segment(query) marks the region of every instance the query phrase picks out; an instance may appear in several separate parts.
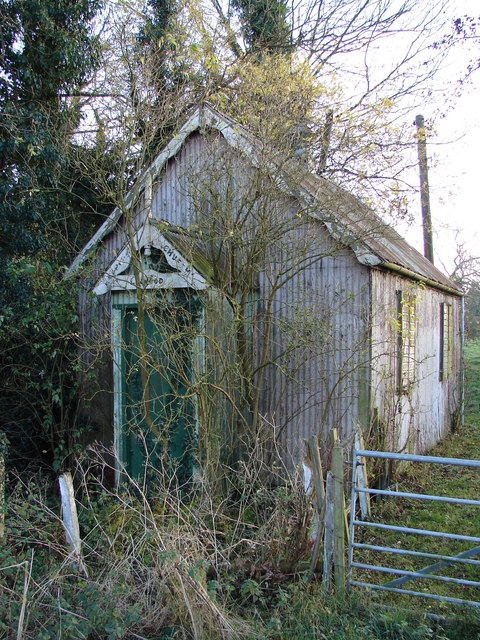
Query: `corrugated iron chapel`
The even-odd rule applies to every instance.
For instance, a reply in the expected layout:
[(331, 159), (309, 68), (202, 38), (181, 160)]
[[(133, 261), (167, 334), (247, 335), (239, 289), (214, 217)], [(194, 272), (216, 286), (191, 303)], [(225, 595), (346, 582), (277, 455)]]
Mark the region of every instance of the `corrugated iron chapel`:
[(359, 428), (375, 447), (400, 451), (425, 452), (458, 420), (462, 397), (461, 370), (462, 291), (363, 204), (342, 189), (307, 170), (305, 165), (264, 147), (240, 125), (205, 105), (197, 109), (135, 184), (123, 210), (115, 209), (80, 253), (69, 271), (81, 275), (80, 315), (85, 367), (97, 372), (85, 394), (84, 418), (92, 424), (94, 437), (115, 448), (117, 479), (122, 468), (136, 475), (149, 463), (173, 469), (182, 480), (208, 466), (232, 462), (250, 442), (265, 438), (289, 467), (303, 458), (303, 440), (316, 433), (324, 440), (333, 426), (345, 442)]

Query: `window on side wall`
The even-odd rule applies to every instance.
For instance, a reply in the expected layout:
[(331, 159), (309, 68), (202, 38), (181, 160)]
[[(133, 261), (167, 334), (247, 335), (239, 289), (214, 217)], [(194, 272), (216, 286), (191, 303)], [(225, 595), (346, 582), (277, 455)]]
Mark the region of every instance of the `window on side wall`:
[(440, 321), (439, 370), (439, 380), (442, 381), (447, 380), (450, 376), (452, 364), (452, 308), (450, 304), (446, 303), (440, 303)]
[(397, 358), (397, 388), (399, 393), (406, 393), (415, 380), (415, 354), (416, 332), (416, 308), (415, 295), (408, 292), (397, 291), (398, 333)]

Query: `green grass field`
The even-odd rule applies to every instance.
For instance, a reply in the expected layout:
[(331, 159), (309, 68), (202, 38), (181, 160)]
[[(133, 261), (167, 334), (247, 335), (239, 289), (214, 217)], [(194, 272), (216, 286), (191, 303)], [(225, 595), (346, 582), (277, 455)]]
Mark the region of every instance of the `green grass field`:
[(476, 414), (480, 413), (480, 340), (466, 342), (465, 349), (465, 408), (466, 414)]
[[(372, 519), (381, 523), (478, 537), (480, 533), (480, 508), (472, 505), (460, 505), (403, 498), (389, 498), (372, 502)], [(480, 470), (446, 465), (412, 463), (398, 472), (395, 488), (399, 491), (422, 494), (430, 494), (478, 500), (480, 495)], [(462, 553), (475, 546), (472, 542), (443, 539), (368, 528), (360, 531), (361, 541), (368, 544), (418, 552), (452, 556)], [(438, 445), (432, 453), (437, 456), (459, 458), (476, 458), (480, 449), (480, 421), (477, 415), (468, 417), (465, 424)], [(465, 600), (480, 600), (480, 588), (472, 586), (468, 587), (435, 579), (416, 580), (403, 583), (399, 588)], [(369, 551), (364, 551), (356, 554), (357, 561), (373, 565), (381, 565), (406, 571), (417, 571), (435, 562), (421, 557)], [(462, 565), (454, 564), (435, 572), (431, 575), (480, 582), (480, 565)], [(399, 576), (370, 571), (358, 572), (361, 581), (384, 585)], [(443, 614), (451, 612), (452, 604), (426, 599), (420, 604), (425, 610)], [(410, 597), (387, 594), (382, 598), (390, 604), (399, 603), (403, 606), (412, 606)]]
[[(480, 508), (469, 505), (456, 505), (437, 502), (392, 498), (372, 502), (373, 519), (385, 523), (420, 529), (428, 529), (478, 537), (480, 533)], [(441, 442), (431, 454), (442, 457), (480, 459), (480, 341), (470, 341), (465, 346), (465, 402), (466, 412), (465, 423)], [(418, 463), (399, 470), (396, 479), (397, 491), (460, 497), (478, 500), (480, 496), (480, 470), (441, 465), (423, 464)], [(372, 529), (360, 530), (361, 542), (373, 545), (451, 556), (461, 553), (475, 546), (472, 542), (449, 540)], [(456, 616), (459, 622), (463, 615), (473, 616), (475, 622), (470, 622), (467, 627), (473, 635), (468, 637), (480, 638), (480, 629), (475, 626), (480, 619), (474, 611), (468, 608), (428, 599), (374, 592), (372, 602), (387, 604), (396, 610), (406, 608), (415, 610), (420, 613), (433, 613), (446, 616)], [(480, 588), (473, 586), (468, 586), (427, 579), (403, 582), (400, 588), (437, 595), (475, 601), (480, 600)], [(417, 571), (436, 562), (422, 557), (370, 551), (356, 552), (355, 558), (357, 562), (374, 565), (381, 565), (408, 571)], [(454, 564), (431, 573), (445, 577), (480, 582), (480, 565), (464, 565)], [(355, 578), (361, 581), (385, 585), (399, 576), (356, 569)], [(452, 637), (466, 632), (457, 630)]]

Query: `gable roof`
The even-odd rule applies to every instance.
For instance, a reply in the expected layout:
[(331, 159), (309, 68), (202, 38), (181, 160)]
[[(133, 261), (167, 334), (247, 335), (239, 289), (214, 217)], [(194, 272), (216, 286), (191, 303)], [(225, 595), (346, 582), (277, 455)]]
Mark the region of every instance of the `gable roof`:
[[(283, 162), (280, 167), (272, 160), (272, 174), (278, 185), (285, 192), (310, 205), (314, 204), (312, 216), (324, 224), (333, 238), (350, 247), (361, 264), (372, 267), (378, 267), (402, 273), (407, 276), (423, 280), (432, 286), (447, 290), (457, 295), (462, 295), (461, 289), (456, 285), (392, 228), (379, 218), (374, 212), (346, 190), (320, 176), (315, 175), (300, 167), (298, 162)], [(142, 174), (126, 197), (126, 206), (132, 207), (143, 190), (154, 181), (169, 159), (173, 158), (193, 132), (207, 128), (219, 132), (230, 146), (241, 151), (256, 166), (261, 149), (259, 141), (238, 123), (206, 104), (196, 108), (178, 132)], [(117, 206), (77, 256), (67, 272), (67, 276), (75, 273), (91, 252), (114, 228), (123, 214)]]

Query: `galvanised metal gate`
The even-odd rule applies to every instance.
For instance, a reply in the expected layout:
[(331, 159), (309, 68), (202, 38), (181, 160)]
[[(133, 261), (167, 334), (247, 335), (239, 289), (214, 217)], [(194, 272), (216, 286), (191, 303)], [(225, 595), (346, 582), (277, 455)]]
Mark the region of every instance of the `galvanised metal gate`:
[[(428, 463), (480, 469), (480, 461), (383, 452), (355, 449), (353, 455), (353, 464), (350, 530), (348, 555), (347, 590), (352, 586), (409, 595), (461, 605), (480, 607), (480, 601), (449, 596), (402, 588), (405, 583), (420, 579), (424, 579), (472, 588), (480, 588), (480, 581), (442, 575), (438, 575), (439, 570), (456, 565), (468, 565), (480, 568), (480, 560), (471, 559), (480, 554), (480, 537), (425, 529), (410, 528), (356, 517), (356, 502), (358, 497), (363, 494), (463, 505), (480, 506), (480, 500), (469, 499), (438, 495), (412, 493), (382, 489), (373, 489), (363, 486), (358, 480), (357, 468), (365, 459), (369, 458), (416, 463)], [(370, 530), (376, 529), (381, 531), (430, 537), (433, 541), (440, 538), (471, 543), (475, 546), (455, 555), (447, 555), (439, 553), (418, 551), (400, 546), (386, 546), (355, 541), (355, 535), (359, 529)], [(413, 571), (395, 567), (355, 561), (355, 556), (360, 550), (373, 552), (377, 555), (390, 554), (394, 557), (401, 556), (432, 561), (428, 565)], [(375, 574), (398, 576), (386, 583), (376, 584), (363, 580), (353, 579), (354, 570), (358, 570), (368, 575)]]

